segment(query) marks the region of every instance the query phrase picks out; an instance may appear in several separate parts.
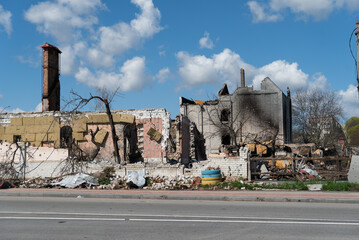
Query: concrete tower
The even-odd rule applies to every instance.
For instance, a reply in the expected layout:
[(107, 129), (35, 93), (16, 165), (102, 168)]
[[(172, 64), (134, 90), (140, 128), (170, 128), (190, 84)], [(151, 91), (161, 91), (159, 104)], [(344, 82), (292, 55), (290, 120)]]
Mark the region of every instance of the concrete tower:
[(59, 58), (61, 51), (56, 47), (50, 44), (46, 43), (40, 47), (44, 48), (43, 49), (43, 81), (42, 104), (42, 111), (60, 111), (60, 85), (59, 78), (60, 74), (59, 67)]

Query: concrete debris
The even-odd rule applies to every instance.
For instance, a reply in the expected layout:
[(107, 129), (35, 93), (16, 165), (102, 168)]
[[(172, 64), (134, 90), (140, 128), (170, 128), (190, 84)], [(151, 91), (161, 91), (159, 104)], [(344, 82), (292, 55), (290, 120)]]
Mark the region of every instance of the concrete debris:
[(162, 138), (162, 134), (155, 129), (154, 128), (150, 128), (147, 133), (151, 138), (152, 139), (156, 141), (156, 142), (160, 142), (161, 138)]
[(129, 171), (128, 174), (128, 178), (127, 182), (128, 186), (132, 187), (141, 188), (145, 185), (146, 181), (145, 177), (146, 173), (146, 170), (144, 169), (141, 170), (136, 172), (137, 171)]
[(311, 168), (306, 167), (306, 168), (300, 170), (300, 173), (311, 175), (316, 176), (318, 176), (318, 172), (315, 170), (309, 169)]
[(308, 184), (307, 186), (309, 191), (320, 191), (322, 190), (322, 186), (324, 185), (320, 184)]
[[(303, 181), (315, 179), (328, 180), (348, 180), (348, 172), (350, 164), (350, 158), (345, 156), (336, 156), (338, 155), (315, 157), (299, 157), (298, 153), (291, 156), (281, 157), (250, 157), (251, 179), (258, 180), (264, 177), (280, 180), (295, 180), (303, 182)], [(317, 151), (318, 155), (320, 155), (322, 151)]]
[(215, 167), (212, 167), (210, 166), (205, 169), (206, 170), (208, 171), (209, 170), (220, 170), (219, 166)]
[(8, 183), (10, 182), (4, 181), (6, 182), (1, 182), (0, 185), (0, 189), (8, 189), (13, 187), (12, 184)]
[(100, 143), (98, 144), (103, 144), (105, 139), (108, 134), (108, 131), (104, 130), (106, 129), (101, 129), (100, 132), (99, 130), (95, 136), (95, 142)]
[(98, 180), (95, 178), (89, 175), (81, 173), (77, 174), (68, 176), (64, 178), (59, 182), (55, 183), (52, 183), (53, 186), (60, 186), (68, 188), (73, 188), (78, 187), (83, 185), (91, 187), (92, 186), (98, 185)]
[(348, 181), (354, 183), (359, 183), (359, 155), (353, 155), (351, 159), (351, 161), (349, 170), (348, 175)]
[(260, 168), (260, 172), (263, 173), (267, 173), (265, 174), (261, 174), (260, 177), (262, 179), (266, 179), (270, 178), (270, 174), (268, 174), (268, 170), (266, 166), (263, 164), (262, 164)]

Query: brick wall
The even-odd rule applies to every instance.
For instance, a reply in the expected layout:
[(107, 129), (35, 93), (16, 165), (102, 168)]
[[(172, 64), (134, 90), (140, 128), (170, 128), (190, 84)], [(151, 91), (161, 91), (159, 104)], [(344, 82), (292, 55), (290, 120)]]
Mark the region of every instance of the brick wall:
[(248, 178), (248, 169), (249, 149), (246, 147), (242, 147), (240, 150), (240, 157), (226, 157), (210, 158), (207, 160), (195, 163), (193, 165), (192, 169), (185, 169), (185, 174), (195, 176), (201, 176), (201, 170), (205, 170), (209, 167), (218, 168), (220, 169), (223, 176), (230, 176)]

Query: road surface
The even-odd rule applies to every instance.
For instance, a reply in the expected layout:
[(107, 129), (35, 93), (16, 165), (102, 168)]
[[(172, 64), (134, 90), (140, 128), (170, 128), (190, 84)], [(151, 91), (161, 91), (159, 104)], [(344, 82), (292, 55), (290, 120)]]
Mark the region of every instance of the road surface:
[(347, 239), (357, 239), (359, 235), (359, 204), (292, 203), (244, 202), (218, 201), (136, 200), (113, 199), (57, 198), (5, 197), (0, 198), (0, 239), (20, 239), (24, 240), (59, 239), (135, 239), (145, 240), (150, 239), (156, 240), (181, 239), (310, 239), (342, 240)]

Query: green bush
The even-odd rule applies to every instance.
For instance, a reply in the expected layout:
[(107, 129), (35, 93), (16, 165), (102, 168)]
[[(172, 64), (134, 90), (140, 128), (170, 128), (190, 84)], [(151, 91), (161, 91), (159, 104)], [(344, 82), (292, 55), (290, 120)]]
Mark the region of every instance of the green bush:
[(102, 172), (101, 175), (102, 178), (110, 178), (114, 176), (115, 174), (115, 169), (112, 165), (111, 167), (105, 167)]
[(350, 144), (354, 146), (358, 146), (359, 144), (359, 118), (357, 117), (351, 117), (350, 119), (346, 121), (344, 129), (345, 129), (346, 133), (347, 140), (349, 143)]
[[(226, 187), (230, 185), (232, 189), (235, 188), (240, 189), (244, 187), (246, 190), (265, 189), (272, 189), (293, 190), (297, 190), (308, 191), (308, 186), (306, 185), (313, 184), (323, 184), (322, 190), (327, 191), (359, 191), (359, 184), (355, 183), (344, 182), (326, 181), (321, 181), (316, 179), (305, 182), (296, 181), (294, 182), (285, 182), (279, 185), (268, 182), (269, 183), (261, 185), (257, 184), (248, 184), (242, 181), (236, 181), (228, 183), (224, 182), (218, 183), (216, 186), (220, 188)], [(211, 185), (200, 185), (205, 188), (209, 188)]]
[(359, 184), (355, 183), (343, 182), (338, 183), (336, 182), (329, 181), (325, 183), (324, 182), (322, 189), (326, 191), (350, 191), (359, 189)]
[(111, 183), (110, 179), (108, 178), (104, 178), (100, 177), (99, 179), (98, 177), (98, 181), (100, 185), (107, 185)]

